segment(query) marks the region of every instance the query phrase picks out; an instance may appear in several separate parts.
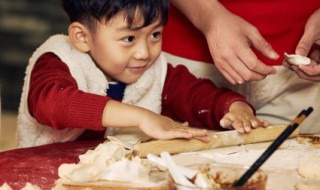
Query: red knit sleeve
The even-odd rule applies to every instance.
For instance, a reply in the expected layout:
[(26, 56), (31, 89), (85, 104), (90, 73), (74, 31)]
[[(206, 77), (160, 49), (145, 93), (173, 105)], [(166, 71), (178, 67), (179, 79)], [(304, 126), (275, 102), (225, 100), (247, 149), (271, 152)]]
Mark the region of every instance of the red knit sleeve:
[(102, 126), (102, 114), (105, 106), (109, 98), (80, 91), (75, 80), (71, 75), (68, 67), (55, 55), (51, 53), (46, 53), (39, 58), (32, 71), (30, 84), (30, 88), (28, 96), (28, 107), (31, 114), (38, 122), (57, 129), (70, 128), (81, 128), (95, 130), (105, 130)]
[(218, 130), (222, 129), (219, 124), (220, 119), (227, 113), (230, 105), (235, 101), (242, 101), (247, 103), (252, 107), (246, 100), (244, 97), (239, 94), (224, 88), (217, 88), (210, 80), (197, 78), (190, 73), (185, 66), (180, 65), (175, 68), (169, 64), (167, 76), (162, 96), (163, 96), (162, 107), (162, 114), (167, 116), (175, 120), (182, 121), (180, 122), (188, 121), (191, 126), (202, 127)]

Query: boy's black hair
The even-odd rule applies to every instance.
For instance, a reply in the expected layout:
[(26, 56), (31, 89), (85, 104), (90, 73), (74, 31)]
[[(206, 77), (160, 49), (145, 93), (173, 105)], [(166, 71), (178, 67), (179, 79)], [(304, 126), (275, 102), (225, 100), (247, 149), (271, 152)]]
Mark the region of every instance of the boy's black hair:
[(141, 15), (144, 19), (144, 24), (139, 27), (144, 27), (149, 25), (156, 21), (160, 17), (161, 25), (165, 25), (168, 19), (169, 0), (61, 0), (62, 5), (65, 11), (68, 15), (71, 22), (77, 21), (89, 26), (89, 28), (94, 30), (97, 20), (101, 21), (103, 19), (109, 20), (120, 13), (124, 13), (124, 19), (126, 19), (128, 23), (128, 27), (131, 28), (134, 20), (136, 10), (138, 9)]

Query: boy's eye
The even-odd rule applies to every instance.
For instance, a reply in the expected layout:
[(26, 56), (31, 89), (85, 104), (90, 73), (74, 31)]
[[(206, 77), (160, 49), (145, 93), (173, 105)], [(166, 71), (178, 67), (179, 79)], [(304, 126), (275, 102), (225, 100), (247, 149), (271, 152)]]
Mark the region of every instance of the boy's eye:
[(161, 34), (160, 32), (156, 32), (152, 34), (151, 37), (155, 39), (159, 38)]
[(135, 37), (133, 36), (130, 36), (123, 38), (123, 41), (127, 42), (131, 42), (134, 41)]

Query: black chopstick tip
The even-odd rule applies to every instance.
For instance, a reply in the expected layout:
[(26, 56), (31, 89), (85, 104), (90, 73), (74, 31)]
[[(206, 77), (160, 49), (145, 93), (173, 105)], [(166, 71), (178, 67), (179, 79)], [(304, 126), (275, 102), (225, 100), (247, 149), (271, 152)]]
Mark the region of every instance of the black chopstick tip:
[(314, 109), (312, 108), (314, 107), (310, 107), (305, 111), (305, 115), (308, 116), (312, 113)]
[[(260, 167), (273, 153), (283, 142), (284, 140), (288, 138), (293, 131), (297, 128), (302, 121), (312, 113), (313, 109), (314, 108), (310, 107), (306, 110), (302, 110), (295, 119), (290, 122), (294, 122), (292, 126), (290, 125), (280, 134), (266, 150), (254, 163), (240, 178), (234, 185), (234, 187), (239, 187), (245, 184), (246, 182)], [(302, 115), (306, 116), (301, 118), (303, 119), (302, 120), (296, 123), (294, 121)]]

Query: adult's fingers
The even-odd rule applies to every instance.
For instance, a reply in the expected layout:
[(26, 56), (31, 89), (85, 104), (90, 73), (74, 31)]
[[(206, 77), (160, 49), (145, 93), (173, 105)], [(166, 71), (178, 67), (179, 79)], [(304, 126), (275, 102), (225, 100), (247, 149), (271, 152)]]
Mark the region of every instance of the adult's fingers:
[(299, 70), (297, 70), (295, 71), (299, 77), (307, 80), (314, 81), (320, 81), (320, 65), (313, 65), (309, 66), (298, 66)]
[[(245, 63), (237, 56), (230, 56), (229, 58), (216, 63), (216, 65), (219, 70), (231, 84), (241, 84), (246, 81), (255, 81), (263, 79), (268, 75), (264, 74), (261, 74), (247, 67), (246, 63)], [(265, 66), (264, 63), (263, 66)]]
[(304, 56), (307, 56), (314, 42), (314, 38), (313, 34), (311, 30), (305, 30), (305, 31), (302, 37), (298, 43), (298, 44), (295, 51), (296, 54)]
[(266, 65), (266, 64), (259, 60), (250, 47), (244, 46), (243, 46), (237, 51), (240, 59), (245, 65), (249, 70), (250, 70), (257, 74), (256, 75), (250, 74), (252, 75), (243, 76), (249, 81), (256, 80), (260, 80), (266, 77), (267, 75), (276, 73), (276, 69), (271, 66)]
[(247, 31), (248, 33), (247, 37), (249, 41), (253, 46), (256, 49), (260, 52), (265, 56), (271, 59), (278, 59), (279, 57), (279, 56), (272, 47), (263, 37), (257, 29), (258, 28), (252, 27)]
[(284, 59), (282, 63), (283, 66), (291, 70), (294, 70), (292, 68), (292, 64), (289, 63)]
[[(249, 67), (248, 67), (247, 63), (242, 60), (241, 59), (241, 54), (242, 50), (238, 51), (239, 50), (235, 51), (238, 53), (236, 57), (233, 57), (229, 60), (230, 64), (230, 65), (233, 69), (233, 70), (237, 71), (237, 74), (245, 81), (254, 81), (263, 79), (267, 76), (266, 75), (262, 73), (258, 73), (254, 70), (253, 70)], [(256, 57), (253, 52), (252, 55), (252, 56)], [(249, 51), (253, 51), (250, 49), (249, 47)], [(239, 48), (242, 49), (244, 48)]]
[(217, 63), (216, 64), (216, 65), (219, 70), (224, 77), (232, 84), (239, 84), (243, 83), (244, 80), (243, 79), (237, 71), (231, 66), (229, 62), (225, 61)]
[(308, 66), (291, 66), (293, 71), (294, 71), (299, 78), (312, 81), (320, 81), (320, 72), (319, 67), (320, 65), (312, 65)]
[(319, 28), (320, 8), (318, 10), (314, 12), (308, 20), (306, 24), (304, 32), (301, 38), (298, 43), (295, 53), (303, 56), (307, 56), (310, 51), (311, 47), (312, 49), (313, 44), (317, 44), (320, 45), (320, 40), (319, 36), (320, 32)]

